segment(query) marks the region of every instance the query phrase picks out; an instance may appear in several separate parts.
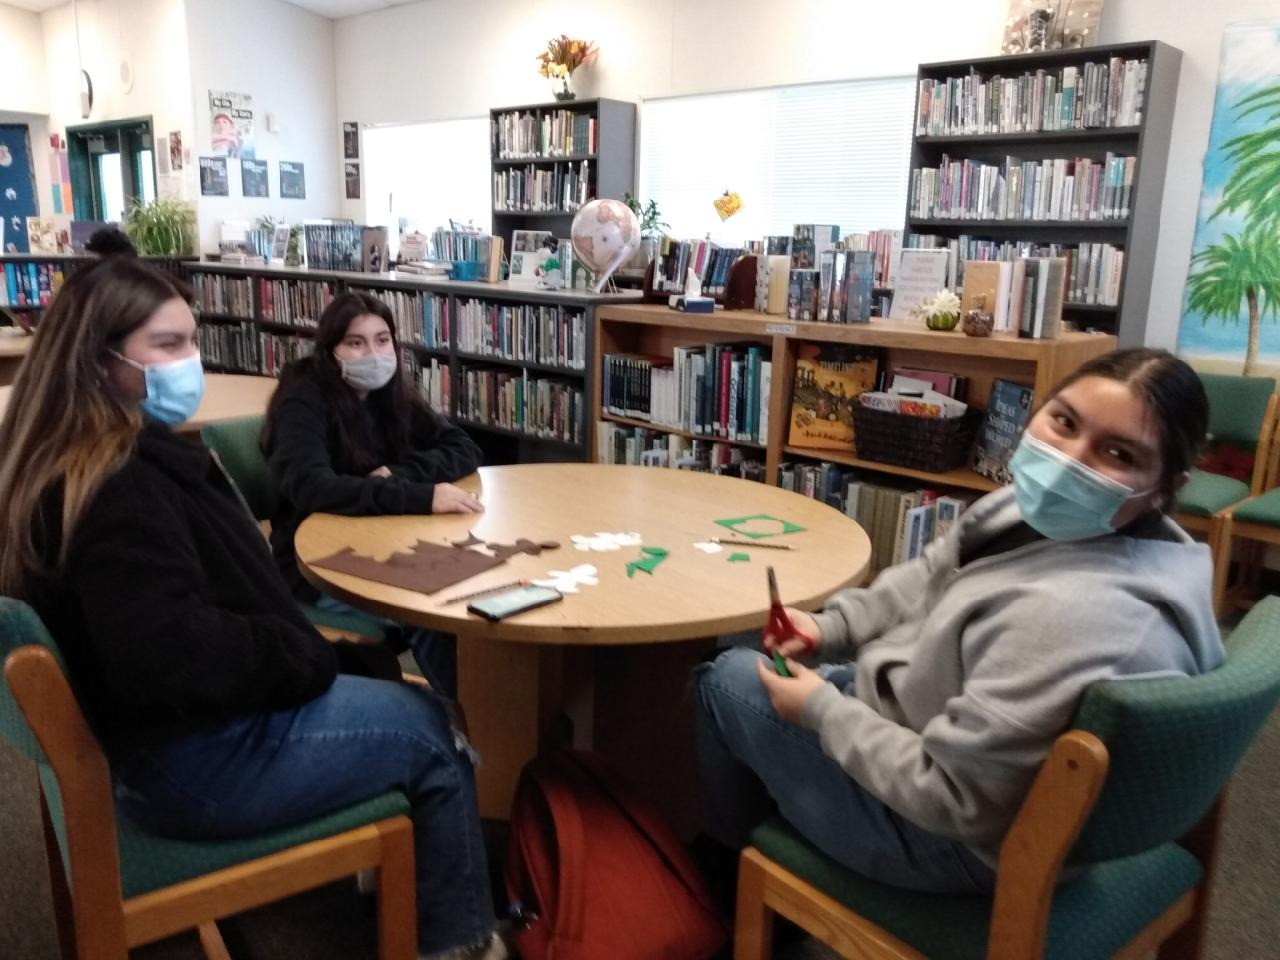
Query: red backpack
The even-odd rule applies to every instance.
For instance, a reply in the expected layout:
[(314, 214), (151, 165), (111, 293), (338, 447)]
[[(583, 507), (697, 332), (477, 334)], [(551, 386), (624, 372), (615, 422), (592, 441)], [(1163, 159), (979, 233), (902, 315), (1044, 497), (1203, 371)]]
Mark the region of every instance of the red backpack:
[(722, 948), (727, 934), (687, 853), (652, 806), (635, 795), (599, 755), (561, 749), (530, 763), (522, 773), (514, 805), (505, 874), (508, 895), (538, 917), (518, 935), (517, 944), (522, 960), (708, 960)]

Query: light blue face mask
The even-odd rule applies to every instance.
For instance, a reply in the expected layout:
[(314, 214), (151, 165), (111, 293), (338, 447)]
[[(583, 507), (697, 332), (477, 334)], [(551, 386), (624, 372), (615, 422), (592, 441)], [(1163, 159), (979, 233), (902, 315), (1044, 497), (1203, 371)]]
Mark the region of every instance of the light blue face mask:
[(1068, 541), (1100, 536), (1115, 531), (1115, 515), (1129, 500), (1149, 494), (1151, 490), (1137, 491), (1096, 471), (1028, 433), (1024, 433), (1009, 465), (1014, 481), (1015, 496), (1023, 519), (1036, 531), (1050, 539)]
[(204, 374), (199, 353), (168, 363), (144, 365), (111, 350), (118, 359), (143, 372), (147, 396), (140, 402), (143, 415), (167, 426), (176, 426), (191, 418), (199, 407), (205, 388)]

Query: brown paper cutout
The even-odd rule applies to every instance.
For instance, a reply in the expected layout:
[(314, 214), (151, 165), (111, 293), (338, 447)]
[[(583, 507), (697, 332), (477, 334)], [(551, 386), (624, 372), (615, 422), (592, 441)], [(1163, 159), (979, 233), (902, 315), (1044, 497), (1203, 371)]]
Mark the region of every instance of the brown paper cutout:
[(449, 541), (453, 547), (461, 549), (485, 544), (483, 540), (475, 536), (473, 532), (469, 532), (468, 536), (465, 540)]
[(434, 593), (501, 564), (505, 559), (489, 556), (472, 550), (441, 546), (420, 540), (407, 552), (395, 552), (384, 562), (356, 553), (352, 547), (346, 547), (334, 554), (313, 562), (311, 566), (332, 570), (426, 594)]
[(537, 556), (544, 550), (557, 549), (561, 545), (557, 542), (551, 541), (537, 542), (522, 538), (513, 544), (488, 543), (484, 545), (492, 551), (495, 557), (505, 560), (520, 553), (526, 553), (532, 556)]

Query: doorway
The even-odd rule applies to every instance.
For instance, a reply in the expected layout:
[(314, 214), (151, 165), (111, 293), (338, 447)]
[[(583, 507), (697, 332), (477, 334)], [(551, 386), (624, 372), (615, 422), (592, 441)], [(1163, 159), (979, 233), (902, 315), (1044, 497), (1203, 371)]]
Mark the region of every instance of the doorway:
[(76, 219), (85, 220), (122, 222), (132, 202), (149, 203), (156, 197), (156, 179), (151, 117), (147, 117), (67, 128), (67, 132), (75, 214)]

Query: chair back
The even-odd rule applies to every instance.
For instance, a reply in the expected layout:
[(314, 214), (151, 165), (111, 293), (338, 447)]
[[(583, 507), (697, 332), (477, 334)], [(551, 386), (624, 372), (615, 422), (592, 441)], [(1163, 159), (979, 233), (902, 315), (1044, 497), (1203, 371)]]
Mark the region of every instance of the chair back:
[(215, 452), (257, 520), (268, 520), (274, 515), (277, 500), (277, 494), (266, 459), (260, 447), (260, 440), (264, 419), (263, 415), (251, 415), (208, 424), (201, 429), (201, 437), (206, 446)]
[[(65, 664), (52, 638), (33, 610), (25, 603), (6, 597), (0, 597), (0, 664), (4, 663), (12, 652), (23, 646), (34, 645), (48, 649), (65, 674)], [(0, 683), (0, 736), (12, 747), (37, 765), (47, 767), (49, 762), (6, 680)]]
[(1069, 862), (1084, 863), (1115, 859), (1145, 851), (1182, 837), (1204, 816), (1280, 699), (1280, 597), (1270, 596), (1258, 603), (1235, 630), (1228, 643), (1226, 659), (1218, 669), (1200, 676), (1141, 680), (1115, 680), (1095, 684), (1084, 696), (1073, 727), (1092, 732), (1104, 742), (1110, 755), (1109, 772), (1097, 802), (1070, 855)]
[(1276, 388), (1276, 379), (1269, 377), (1252, 377), (1218, 374), (1199, 374), (1209, 401), (1209, 432), (1215, 442), (1225, 442), (1255, 452), (1266, 426), (1266, 414), (1269, 401)]

